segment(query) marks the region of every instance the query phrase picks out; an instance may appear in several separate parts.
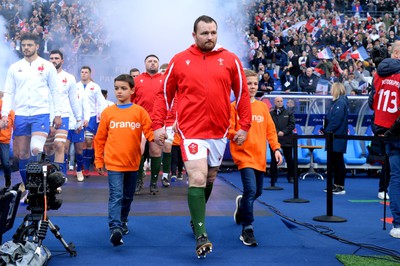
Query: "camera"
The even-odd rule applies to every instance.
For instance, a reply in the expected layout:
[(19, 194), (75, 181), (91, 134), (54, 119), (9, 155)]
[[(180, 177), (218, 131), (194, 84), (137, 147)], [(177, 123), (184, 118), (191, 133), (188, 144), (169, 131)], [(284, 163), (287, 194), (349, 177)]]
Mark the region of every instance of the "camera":
[(27, 209), (34, 213), (43, 213), (45, 209), (48, 210), (56, 210), (60, 208), (62, 204), (62, 200), (56, 198), (57, 188), (62, 186), (65, 182), (65, 178), (63, 174), (59, 171), (59, 166), (43, 159), (41, 161), (28, 163), (26, 169), (27, 173), (26, 184), (26, 189), (29, 190), (28, 200), (28, 205)]
[(381, 45), (375, 45), (371, 53), (372, 60), (376, 66), (377, 68), (379, 64), (379, 63), (389, 56), (388, 51), (386, 47)]

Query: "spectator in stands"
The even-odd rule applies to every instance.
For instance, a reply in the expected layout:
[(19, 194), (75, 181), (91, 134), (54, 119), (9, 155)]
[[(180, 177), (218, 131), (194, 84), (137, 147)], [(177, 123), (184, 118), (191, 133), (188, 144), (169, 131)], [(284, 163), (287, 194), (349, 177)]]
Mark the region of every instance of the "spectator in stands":
[(317, 64), (316, 69), (318, 69), (322, 70), (321, 77), (322, 78), (329, 79), (331, 77), (331, 73), (333, 70), (333, 65), (331, 61), (326, 59), (321, 59), (321, 61)]
[(258, 87), (258, 91), (269, 93), (274, 90), (274, 79), (271, 77), (269, 72), (265, 72), (267, 73), (264, 73), (263, 77), (259, 82)]
[(264, 74), (265, 74), (265, 65), (261, 63), (258, 65), (257, 74), (258, 80), (261, 80), (262, 79)]
[(347, 78), (344, 78), (344, 81), (343, 81), (345, 89), (347, 95), (350, 95), (351, 91), (356, 90), (354, 91), (358, 91), (359, 82), (354, 79), (354, 72), (350, 72)]
[(292, 75), (297, 78), (301, 73), (298, 57), (294, 54), (292, 50), (291, 50), (287, 52), (288, 56), (288, 63), (287, 67), (290, 71), (291, 75)]
[[(334, 83), (332, 86), (331, 93), (333, 97), (332, 105), (329, 110), (326, 116), (325, 127), (324, 125), (323, 132), (326, 133), (332, 133), (336, 135), (348, 135), (348, 100), (345, 89), (342, 83)], [(333, 152), (331, 157), (332, 161), (330, 163), (335, 166), (333, 169), (334, 184), (333, 187), (333, 194), (338, 194), (342, 195), (346, 193), (344, 186), (345, 183), (346, 169), (344, 161), (344, 153), (346, 152), (347, 144), (347, 139), (334, 139), (333, 144)]]
[(299, 85), (302, 92), (306, 92), (310, 94), (315, 93), (317, 86), (319, 78), (314, 74), (312, 68), (307, 68), (306, 73), (299, 76)]
[(293, 92), (298, 90), (297, 87), (297, 78), (292, 75), (291, 74), (289, 69), (287, 69), (283, 71), (281, 77), (280, 76), (280, 80), (282, 87), (282, 91), (289, 92)]
[(301, 58), (300, 56), (299, 59), (299, 65), (302, 70), (307, 69), (305, 68), (309, 67), (309, 60), (308, 60), (309, 58), (306, 51), (304, 51), (303, 50)]
[(261, 46), (256, 52), (256, 54), (253, 60), (250, 62), (253, 69), (257, 69), (257, 68), (260, 64), (265, 65), (267, 64), (267, 60), (265, 58), (264, 53)]

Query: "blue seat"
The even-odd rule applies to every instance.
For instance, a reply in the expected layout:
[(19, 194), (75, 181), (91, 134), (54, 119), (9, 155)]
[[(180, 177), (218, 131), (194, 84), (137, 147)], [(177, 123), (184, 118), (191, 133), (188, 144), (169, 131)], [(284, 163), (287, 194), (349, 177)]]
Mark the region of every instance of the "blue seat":
[[(371, 145), (371, 141), (366, 141), (364, 142), (365, 146), (365, 156), (368, 157), (369, 153), (369, 151), (367, 147)], [(366, 132), (365, 133), (366, 136), (371, 136), (375, 135), (373, 134), (371, 126), (369, 125), (367, 128)]]
[[(307, 145), (307, 139), (298, 139), (298, 160), (298, 164), (306, 164), (310, 163), (310, 154), (308, 149), (306, 149), (299, 147), (299, 146), (303, 145)], [(299, 124), (295, 124), (295, 128), (293, 131), (293, 133), (298, 135), (302, 135), (303, 133), (301, 126)]]
[[(327, 154), (325, 148), (321, 148), (323, 149), (315, 149), (313, 152), (314, 158), (314, 162), (320, 164), (327, 164)], [(326, 146), (325, 139), (312, 139), (312, 145), (315, 146), (321, 146), (325, 147)], [(322, 125), (316, 125), (313, 130), (313, 135), (323, 135), (323, 132), (321, 131)]]
[[(344, 160), (346, 164), (351, 165), (362, 165), (366, 163), (366, 157), (363, 156), (362, 151), (361, 145), (359, 140), (348, 140), (347, 143), (347, 147), (346, 152), (344, 155)], [(348, 135), (355, 135), (355, 131), (352, 125), (348, 125)]]
[(266, 157), (267, 165), (270, 165), (271, 161), (270, 148), (269, 144), (267, 141), (266, 148)]

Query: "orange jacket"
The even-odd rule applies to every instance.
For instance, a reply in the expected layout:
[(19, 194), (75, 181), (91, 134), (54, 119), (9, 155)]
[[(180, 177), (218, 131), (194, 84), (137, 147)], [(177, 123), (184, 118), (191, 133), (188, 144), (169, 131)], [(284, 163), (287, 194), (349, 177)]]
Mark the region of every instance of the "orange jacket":
[[(2, 130), (0, 130), (0, 143), (2, 143), (9, 144), (12, 136), (12, 132), (14, 124), (15, 116), (15, 114), (13, 110), (11, 110), (8, 116), (8, 125), (6, 129)], [(2, 99), (0, 99), (0, 112), (2, 108)], [(1, 120), (1, 116), (0, 114), (0, 118)]]
[[(266, 171), (266, 140), (273, 150), (280, 149), (280, 144), (279, 144), (275, 125), (270, 115), (269, 110), (266, 104), (257, 100), (251, 103), (252, 120), (251, 127), (248, 133), (246, 141), (240, 146), (232, 141), (230, 143), (230, 148), (231, 154), (235, 163), (238, 167), (238, 169), (247, 168), (252, 168), (264, 172)], [(235, 101), (231, 105), (231, 125), (228, 136), (231, 141), (235, 134), (240, 128)]]
[(94, 139), (95, 159), (95, 164), (96, 168), (102, 168), (105, 164), (107, 170), (118, 171), (138, 171), (141, 157), (141, 151), (140, 147), (142, 132), (146, 137), (149, 142), (154, 140), (153, 132), (151, 129), (151, 120), (146, 110), (138, 105), (134, 104), (128, 108), (120, 108), (116, 105), (108, 106), (102, 113), (100, 122), (97, 133)]

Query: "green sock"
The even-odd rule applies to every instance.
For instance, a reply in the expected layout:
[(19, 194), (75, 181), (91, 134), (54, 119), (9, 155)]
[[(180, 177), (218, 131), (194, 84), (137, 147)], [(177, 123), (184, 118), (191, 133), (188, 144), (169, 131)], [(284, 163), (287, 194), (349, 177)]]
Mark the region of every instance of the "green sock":
[(156, 183), (158, 179), (158, 176), (160, 171), (161, 165), (161, 161), (162, 161), (161, 157), (150, 157), (151, 161), (151, 183)]
[(142, 181), (143, 177), (144, 169), (143, 171), (144, 165), (144, 163), (145, 159), (143, 155), (141, 158), (139, 167), (138, 172), (137, 181)]
[(207, 203), (212, 191), (213, 187), (213, 183), (207, 183), (205, 190), (205, 199), (206, 203)]
[(163, 173), (165, 174), (169, 174), (171, 169), (170, 170), (171, 166), (171, 153), (165, 153), (164, 151), (163, 156), (162, 162), (163, 164)]
[(205, 203), (205, 195), (204, 188), (196, 187), (189, 187), (188, 190), (188, 203), (192, 221), (193, 223), (196, 236), (198, 236), (204, 233), (206, 233), (205, 222), (205, 214), (206, 210)]

